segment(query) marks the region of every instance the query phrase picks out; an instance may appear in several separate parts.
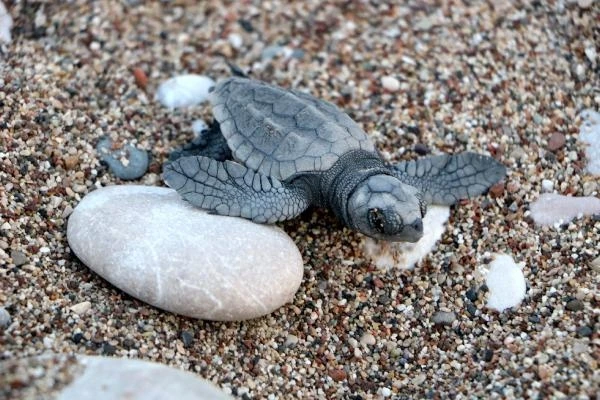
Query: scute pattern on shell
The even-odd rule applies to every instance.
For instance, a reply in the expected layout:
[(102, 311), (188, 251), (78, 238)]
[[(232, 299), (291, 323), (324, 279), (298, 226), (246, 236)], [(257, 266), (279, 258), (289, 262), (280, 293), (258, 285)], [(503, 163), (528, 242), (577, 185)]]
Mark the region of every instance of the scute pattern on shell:
[(249, 168), (283, 181), (299, 173), (314, 171), (326, 171), (337, 161), (340, 156), (352, 150), (360, 149), (375, 152), (375, 148), (362, 129), (346, 114), (333, 104), (315, 98), (308, 94), (293, 90), (287, 90), (269, 85), (265, 83), (244, 78), (232, 77), (217, 84), (210, 97), (215, 118), (219, 121), (222, 132), (236, 160), (244, 164)]

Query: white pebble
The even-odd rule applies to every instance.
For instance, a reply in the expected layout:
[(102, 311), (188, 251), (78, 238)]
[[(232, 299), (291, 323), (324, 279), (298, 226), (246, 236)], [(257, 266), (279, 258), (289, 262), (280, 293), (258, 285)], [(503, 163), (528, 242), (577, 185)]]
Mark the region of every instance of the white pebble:
[(2, 1), (0, 1), (0, 42), (4, 42), (8, 44), (11, 42), (11, 28), (13, 24), (12, 18), (8, 12)]
[(91, 309), (91, 302), (87, 301), (85, 301), (74, 305), (70, 307), (70, 310), (79, 315), (85, 314), (85, 313)]
[(302, 280), (303, 268), (302, 258), (294, 243), (280, 228), (254, 223), (245, 219), (211, 215), (188, 204), (173, 189), (130, 185), (104, 187), (90, 193), (78, 204), (68, 220), (67, 238), (72, 250), (83, 263), (120, 289), (141, 300), (168, 311), (196, 318), (214, 320), (240, 320), (258, 317), (269, 313), (292, 300)]
[(553, 182), (547, 179), (543, 179), (542, 182), (542, 191), (545, 192), (552, 192), (553, 190)]
[(531, 216), (537, 225), (552, 225), (556, 223), (567, 223), (580, 215), (591, 215), (600, 213), (600, 199), (595, 197), (573, 197), (549, 193), (540, 195), (538, 200), (530, 205)]
[(381, 81), (383, 88), (391, 92), (394, 92), (400, 89), (400, 82), (395, 78), (391, 76), (385, 76), (381, 78)]
[(243, 39), (239, 34), (235, 33), (232, 33), (228, 35), (228, 40), (231, 46), (236, 49), (240, 49), (242, 47), (243, 43)]
[(376, 339), (373, 335), (369, 333), (364, 333), (360, 339), (360, 343), (366, 346), (371, 346), (376, 344)]
[(156, 94), (155, 99), (165, 106), (171, 108), (187, 107), (197, 105), (207, 100), (209, 95), (209, 89), (216, 84), (211, 78), (201, 75), (187, 74), (174, 77), (160, 84)]
[(586, 170), (591, 174), (596, 175), (600, 175), (600, 113), (590, 109), (582, 111), (581, 116), (583, 121), (580, 127), (579, 140), (584, 143), (586, 150), (587, 165)]
[(523, 265), (517, 265), (509, 255), (503, 255), (497, 254), (494, 260), (490, 265), (490, 269), (486, 278), (486, 284), (489, 290), (489, 296), (487, 306), (501, 312), (508, 308), (514, 307), (521, 303), (525, 296), (526, 288), (525, 278), (522, 269)]
[(381, 395), (385, 398), (390, 397), (392, 394), (391, 390), (389, 388), (385, 387), (381, 389)]
[(7, 310), (3, 307), (0, 307), (0, 327), (4, 328), (8, 327), (11, 323), (11, 317)]

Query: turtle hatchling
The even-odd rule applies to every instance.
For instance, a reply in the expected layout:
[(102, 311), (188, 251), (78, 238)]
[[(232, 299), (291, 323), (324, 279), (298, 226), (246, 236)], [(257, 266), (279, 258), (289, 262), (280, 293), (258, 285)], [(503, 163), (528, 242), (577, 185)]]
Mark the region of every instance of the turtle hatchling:
[(491, 157), (468, 152), (453, 155), (443, 154), (390, 165), (384, 161), (364, 131), (345, 113), (333, 104), (297, 90), (289, 90), (245, 77), (231, 77), (217, 83), (209, 95), (215, 119), (212, 127), (190, 145), (178, 152), (164, 166), (163, 179), (191, 204), (219, 215), (246, 218), (258, 223), (272, 223), (294, 218), (311, 206), (328, 207), (345, 225), (375, 239), (414, 242), (423, 236), (423, 218), (429, 204), (451, 205), (460, 200), (481, 194), (506, 175), (506, 168)]

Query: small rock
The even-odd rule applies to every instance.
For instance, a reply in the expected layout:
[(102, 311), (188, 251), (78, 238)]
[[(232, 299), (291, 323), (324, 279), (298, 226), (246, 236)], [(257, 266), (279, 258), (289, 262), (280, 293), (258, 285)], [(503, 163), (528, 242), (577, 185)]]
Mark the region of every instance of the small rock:
[(400, 82), (395, 78), (391, 76), (385, 76), (381, 78), (381, 83), (384, 89), (391, 92), (395, 92), (399, 90), (400, 88)]
[(489, 289), (490, 293), (487, 304), (487, 306), (501, 312), (509, 308), (518, 306), (526, 295), (526, 281), (522, 269), (525, 264), (516, 264), (510, 255), (502, 254), (496, 254), (488, 272), (486, 278), (486, 284)]
[(381, 389), (381, 393), (382, 397), (386, 398), (391, 396), (392, 395), (392, 391), (389, 388), (385, 387)]
[(0, 1), (0, 41), (9, 44), (11, 41), (11, 28), (13, 24), (12, 18), (8, 12), (2, 1)]
[(126, 185), (104, 187), (87, 195), (74, 210), (68, 221), (67, 238), (72, 250), (82, 262), (114, 285), (133, 296), (157, 307), (176, 313), (196, 318), (215, 320), (240, 320), (258, 317), (270, 313), (292, 299), (301, 282), (303, 270), (302, 258), (293, 241), (280, 228), (254, 223), (244, 219), (211, 215), (186, 203), (173, 189)]
[(114, 355), (116, 352), (116, 347), (108, 343), (104, 343), (102, 349), (102, 353), (105, 355)]
[(548, 149), (553, 152), (554, 152), (560, 149), (565, 145), (566, 141), (565, 137), (562, 133), (558, 132), (554, 132), (556, 133), (553, 133), (549, 140), (548, 145)]
[(181, 339), (185, 348), (189, 348), (192, 344), (194, 339), (193, 334), (188, 331), (182, 331), (181, 334)]
[(134, 67), (132, 72), (133, 72), (134, 77), (136, 84), (140, 89), (145, 90), (148, 82), (148, 78), (145, 72), (142, 68), (138, 67)]
[(587, 326), (581, 326), (583, 327), (579, 327), (576, 332), (578, 336), (583, 337), (588, 337), (592, 336), (593, 332), (593, 330), (591, 327)]
[(4, 307), (0, 307), (0, 328), (7, 328), (11, 323), (11, 317), (9, 313)]
[(342, 369), (333, 369), (329, 371), (329, 375), (335, 382), (339, 382), (344, 380), (348, 377), (347, 376), (346, 372)]
[(10, 254), (13, 261), (13, 262), (17, 267), (25, 264), (29, 262), (29, 261), (26, 255), (20, 251), (16, 250), (12, 250)]
[(490, 349), (486, 349), (484, 352), (483, 358), (485, 362), (489, 362), (492, 361), (493, 357), (493, 351)]
[(296, 347), (294, 346), (298, 343), (299, 339), (298, 337), (292, 334), (289, 334), (286, 339), (284, 343), (284, 347), (288, 348), (289, 347)]
[(425, 382), (425, 381), (427, 378), (428, 377), (424, 374), (419, 374), (412, 379), (412, 384), (416, 386), (418, 386)]
[(489, 191), (490, 195), (494, 198), (498, 198), (502, 196), (504, 192), (505, 188), (505, 186), (504, 182), (500, 182), (495, 184), (489, 189)]
[(146, 173), (149, 165), (149, 161), (148, 152), (137, 148), (129, 144), (125, 145), (122, 149), (112, 150), (112, 142), (108, 136), (99, 141), (96, 148), (102, 159), (108, 166), (113, 174), (123, 180), (131, 180), (138, 179)]
[(593, 260), (591, 261), (590, 265), (593, 270), (598, 272), (599, 270), (600, 272), (600, 255)]
[(583, 183), (583, 192), (584, 196), (592, 196), (596, 194), (595, 192), (598, 190), (598, 185), (596, 182), (592, 181), (587, 181)]
[(549, 180), (545, 179), (543, 179), (542, 182), (542, 191), (545, 192), (552, 192), (554, 187), (553, 182)]
[(580, 8), (586, 9), (590, 8), (594, 1), (595, 0), (578, 0), (577, 3)]
[(465, 297), (472, 302), (476, 302), (478, 298), (478, 292), (476, 288), (471, 288), (465, 293)]
[(472, 303), (468, 302), (467, 302), (466, 307), (468, 313), (473, 317), (477, 315), (477, 309)]
[(171, 108), (177, 108), (193, 106), (202, 103), (208, 99), (209, 89), (213, 87), (215, 83), (211, 78), (201, 75), (188, 74), (176, 76), (160, 84), (155, 95), (155, 99), (160, 102), (163, 106)]
[(438, 311), (433, 315), (432, 320), (435, 324), (444, 325), (452, 325), (452, 324), (456, 319), (456, 315), (454, 312), (450, 312)]
[(84, 337), (83, 333), (79, 332), (72, 335), (71, 339), (74, 343), (79, 344), (84, 338)]
[(363, 345), (368, 346), (372, 346), (376, 344), (376, 339), (373, 335), (369, 333), (364, 333), (360, 339), (360, 343)]
[(574, 300), (570, 300), (566, 305), (566, 309), (567, 309), (574, 312), (583, 310), (584, 306), (583, 302), (577, 299), (572, 299)]
[(79, 157), (77, 156), (66, 156), (62, 158), (66, 169), (68, 170), (72, 170), (76, 169), (79, 163)]
[(232, 47), (236, 49), (240, 49), (242, 47), (243, 43), (243, 38), (238, 34), (236, 33), (232, 33), (228, 35), (228, 41)]
[(261, 54), (261, 61), (266, 62), (264, 61), (269, 61), (274, 58), (281, 55), (285, 53), (285, 47), (277, 45), (271, 45), (273, 46), (268, 46), (264, 48)]
[(70, 310), (79, 315), (81, 315), (85, 313), (91, 309), (91, 302), (87, 301), (85, 301), (74, 305), (70, 307)]

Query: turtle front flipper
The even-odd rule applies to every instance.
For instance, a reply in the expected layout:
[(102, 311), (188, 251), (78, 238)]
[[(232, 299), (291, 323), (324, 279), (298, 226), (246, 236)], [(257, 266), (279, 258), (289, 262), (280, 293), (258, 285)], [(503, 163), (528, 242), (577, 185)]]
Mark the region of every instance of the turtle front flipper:
[(415, 160), (398, 163), (392, 166), (395, 175), (403, 182), (416, 187), (421, 191), (425, 199), (429, 204), (452, 205), (462, 199), (475, 197), (485, 192), (493, 185), (506, 176), (506, 167), (489, 156), (468, 152), (453, 155), (447, 154), (427, 157)]
[(178, 192), (182, 197), (193, 205), (219, 215), (242, 217), (260, 223), (271, 223), (285, 220), (295, 217), (304, 211), (310, 204), (310, 195), (302, 186), (284, 183), (280, 181), (249, 169), (233, 161), (222, 162), (202, 156), (193, 156), (182, 158), (164, 165), (163, 178), (167, 184)]

